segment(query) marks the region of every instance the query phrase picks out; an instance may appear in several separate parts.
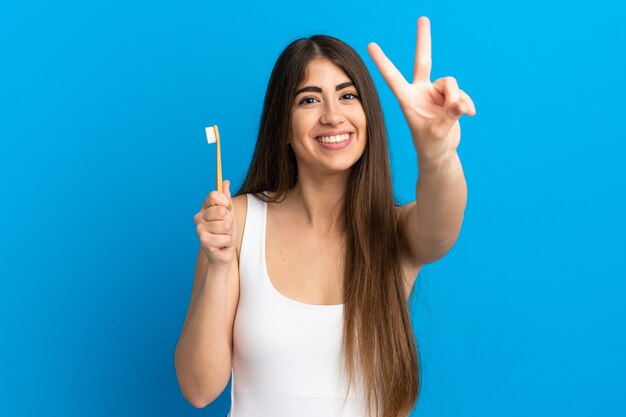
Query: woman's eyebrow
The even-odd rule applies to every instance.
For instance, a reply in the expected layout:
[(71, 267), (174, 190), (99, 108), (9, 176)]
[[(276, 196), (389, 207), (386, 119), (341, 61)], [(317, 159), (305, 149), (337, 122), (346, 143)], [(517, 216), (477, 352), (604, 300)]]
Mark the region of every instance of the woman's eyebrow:
[[(305, 86), (297, 91), (296, 94), (297, 95), (303, 92), (314, 92), (321, 93), (322, 91), (321, 87), (315, 86)], [(345, 88), (350, 86), (354, 86), (354, 82), (343, 82), (345, 83), (338, 84), (336, 87), (336, 91), (339, 91)]]

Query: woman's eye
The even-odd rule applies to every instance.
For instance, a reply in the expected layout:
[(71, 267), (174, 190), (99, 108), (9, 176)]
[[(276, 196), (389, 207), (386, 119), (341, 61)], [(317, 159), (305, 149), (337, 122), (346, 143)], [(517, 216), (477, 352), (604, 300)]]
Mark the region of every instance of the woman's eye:
[(300, 104), (310, 104), (314, 103), (317, 99), (314, 97), (309, 96), (304, 98), (300, 101)]
[(353, 93), (347, 93), (343, 95), (343, 97), (349, 99), (347, 100), (351, 100), (358, 99), (359, 98), (357, 94)]

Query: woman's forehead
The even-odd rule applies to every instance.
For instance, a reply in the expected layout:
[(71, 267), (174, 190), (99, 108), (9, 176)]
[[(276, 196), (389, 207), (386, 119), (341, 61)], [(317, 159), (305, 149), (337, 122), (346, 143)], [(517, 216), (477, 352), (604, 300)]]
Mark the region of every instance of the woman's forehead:
[(340, 83), (350, 81), (352, 81), (342, 68), (341, 68), (331, 61), (324, 58), (315, 58), (308, 62), (303, 75), (303, 80), (297, 85), (300, 87), (311, 83), (334, 82)]

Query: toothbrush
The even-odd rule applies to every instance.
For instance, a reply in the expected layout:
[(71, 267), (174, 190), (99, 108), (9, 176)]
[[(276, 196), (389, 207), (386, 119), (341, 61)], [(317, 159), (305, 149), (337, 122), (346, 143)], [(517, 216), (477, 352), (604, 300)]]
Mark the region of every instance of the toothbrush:
[(220, 139), (218, 127), (216, 124), (211, 127), (207, 127), (205, 128), (207, 140), (208, 144), (216, 143), (217, 169), (216, 177), (217, 183), (217, 191), (222, 193), (222, 173), (221, 166), (220, 143)]

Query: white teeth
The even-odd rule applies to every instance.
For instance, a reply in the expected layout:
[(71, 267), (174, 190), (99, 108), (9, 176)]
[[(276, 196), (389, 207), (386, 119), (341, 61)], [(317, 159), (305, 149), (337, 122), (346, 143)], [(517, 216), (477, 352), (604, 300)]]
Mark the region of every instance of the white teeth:
[(327, 143), (336, 143), (345, 141), (349, 139), (350, 135), (351, 134), (347, 133), (346, 134), (331, 136), (322, 136), (317, 138), (320, 142)]

